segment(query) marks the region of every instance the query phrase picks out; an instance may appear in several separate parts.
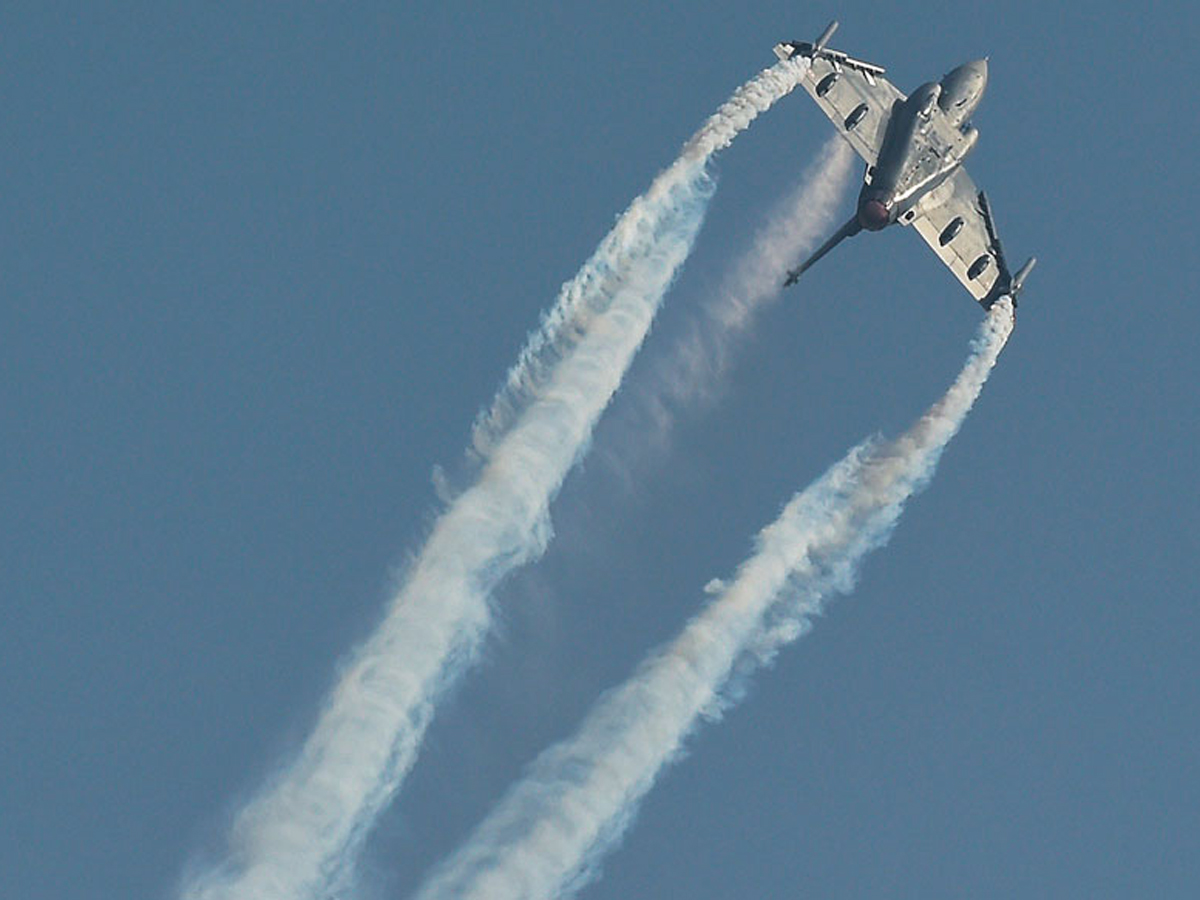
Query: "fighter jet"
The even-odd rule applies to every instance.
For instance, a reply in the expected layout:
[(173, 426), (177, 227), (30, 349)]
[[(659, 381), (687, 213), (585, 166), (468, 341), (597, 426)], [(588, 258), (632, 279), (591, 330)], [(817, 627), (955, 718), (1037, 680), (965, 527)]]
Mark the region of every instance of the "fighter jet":
[(856, 214), (798, 268), (790, 270), (783, 286), (794, 285), (802, 273), (844, 239), (865, 230), (878, 231), (894, 223), (913, 227), (985, 310), (1004, 294), (1015, 300), (1037, 259), (1031, 257), (1014, 276), (1008, 268), (985, 193), (978, 188), (961, 164), (978, 140), (979, 132), (969, 121), (987, 85), (987, 59), (965, 63), (945, 75), (940, 82), (923, 84), (907, 97), (882, 76), (886, 69), (825, 47), (839, 24), (834, 20), (815, 42), (786, 42), (775, 45), (774, 52), (782, 60), (803, 56), (811, 62), (801, 84), (867, 164)]

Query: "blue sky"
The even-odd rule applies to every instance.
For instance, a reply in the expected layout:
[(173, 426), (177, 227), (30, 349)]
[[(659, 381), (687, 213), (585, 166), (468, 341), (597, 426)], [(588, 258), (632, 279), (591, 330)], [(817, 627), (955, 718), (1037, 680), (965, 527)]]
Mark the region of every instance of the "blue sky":
[[(5, 213), (0, 219), (0, 403), (4, 409), (0, 770), (0, 894), (27, 897), (167, 897), (195, 852), (219, 845), (229, 814), (303, 735), (340, 659), (370, 628), (436, 506), (431, 468), (459, 472), (469, 429), (543, 311), (623, 209), (735, 86), (769, 63), (777, 39), (813, 37), (836, 14), (839, 47), (882, 64), (904, 91), (986, 53), (992, 81), (975, 119), (982, 136), (968, 168), (990, 195), (1009, 256), (1039, 255), (1010, 347), (930, 488), (911, 505), (890, 545), (868, 561), (860, 586), (756, 682), (750, 697), (719, 726), (705, 730), (649, 797), (636, 825), (586, 896), (1184, 896), (1198, 879), (1200, 699), (1194, 686), (1198, 526), (1194, 179), (1196, 14), (1177, 6), (954, 3), (652, 7), (614, 3), (490, 7), (163, 5), (153, 8), (18, 4), (2, 16)], [(705, 582), (730, 573), (785, 500), (870, 432), (899, 432), (954, 378), (980, 313), (916, 237), (898, 230), (857, 238), (818, 265), (745, 341), (719, 405), (681, 420), (665, 457), (638, 446), (622, 393), (553, 508), (557, 537), (543, 561), (505, 583), (485, 662), (443, 708), (407, 789), (380, 822), (367, 852), (371, 883), (380, 896), (406, 896), (545, 744), (569, 733), (592, 701), (699, 607)], [(696, 248), (628, 380), (642, 379), (830, 133), (825, 117), (800, 93), (779, 104), (717, 160), (718, 189)]]

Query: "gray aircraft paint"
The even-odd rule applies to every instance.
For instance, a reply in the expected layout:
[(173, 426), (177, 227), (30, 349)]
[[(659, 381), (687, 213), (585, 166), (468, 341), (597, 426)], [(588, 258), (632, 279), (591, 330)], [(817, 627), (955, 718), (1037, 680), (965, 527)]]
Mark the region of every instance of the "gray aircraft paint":
[(815, 43), (795, 42), (777, 44), (773, 51), (783, 60), (802, 55), (812, 62), (802, 85), (867, 163), (856, 214), (799, 267), (790, 271), (784, 285), (794, 284), (800, 275), (844, 239), (864, 230), (878, 231), (892, 224), (911, 225), (985, 310), (1001, 296), (1016, 298), (1036, 260), (1031, 258), (1014, 276), (1009, 270), (987, 200), (963, 168), (963, 162), (977, 144), (980, 132), (969, 122), (987, 87), (988, 65), (984, 58), (963, 64), (947, 73), (940, 82), (925, 82), (907, 97), (882, 76), (886, 69), (824, 46), (838, 26), (835, 20)]

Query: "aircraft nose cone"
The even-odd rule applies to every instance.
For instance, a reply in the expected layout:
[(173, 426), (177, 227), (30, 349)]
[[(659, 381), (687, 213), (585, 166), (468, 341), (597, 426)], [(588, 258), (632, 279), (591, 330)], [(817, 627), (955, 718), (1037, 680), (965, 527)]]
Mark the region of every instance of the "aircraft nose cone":
[(988, 76), (988, 61), (986, 57), (968, 63), (967, 67), (970, 72), (978, 77), (986, 83)]
[(876, 199), (865, 201), (859, 212), (859, 222), (865, 228), (872, 231), (876, 231), (885, 227), (890, 222), (890, 214), (885, 204)]

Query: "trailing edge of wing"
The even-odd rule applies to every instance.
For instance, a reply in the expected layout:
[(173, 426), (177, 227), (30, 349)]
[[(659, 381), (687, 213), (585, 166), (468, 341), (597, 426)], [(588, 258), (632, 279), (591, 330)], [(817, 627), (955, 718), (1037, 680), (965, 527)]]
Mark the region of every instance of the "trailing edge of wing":
[(971, 294), (986, 309), (1001, 296), (1008, 295), (1015, 301), (1036, 260), (1032, 258), (1014, 275), (1010, 271), (997, 231), (986, 194), (978, 189), (965, 169), (959, 168), (941, 185), (922, 198), (915, 209), (916, 215), (911, 221), (901, 216), (900, 223), (911, 225)]
[(977, 187), (965, 169), (959, 168), (941, 185), (922, 198), (916, 208), (917, 215), (910, 221), (901, 216), (900, 223), (911, 224), (935, 253), (980, 304), (987, 307), (1010, 286), (1011, 278), (995, 230), (985, 196)]
[(1015, 274), (1010, 271), (995, 224), (989, 201), (984, 191), (979, 191), (979, 202), (994, 252), (1000, 274), (988, 297), (984, 298), (981, 302), (987, 309), (999, 296), (1006, 294), (1010, 296), (1015, 307), (1025, 281), (1037, 262), (1037, 257), (1030, 257)]

